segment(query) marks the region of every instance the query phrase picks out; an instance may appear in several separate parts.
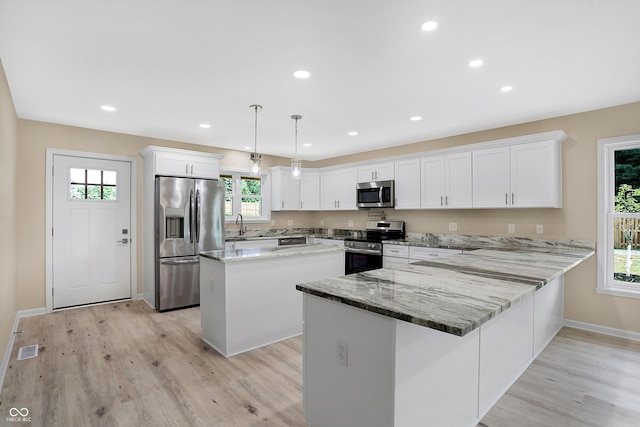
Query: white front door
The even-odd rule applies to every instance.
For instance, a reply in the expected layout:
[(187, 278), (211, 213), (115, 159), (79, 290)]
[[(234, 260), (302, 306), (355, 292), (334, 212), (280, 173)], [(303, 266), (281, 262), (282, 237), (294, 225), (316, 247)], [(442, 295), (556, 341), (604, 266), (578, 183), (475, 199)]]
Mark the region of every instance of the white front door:
[(124, 161), (106, 160), (60, 155), (53, 155), (53, 185), (52, 252), (53, 274), (52, 281), (54, 309), (86, 304), (131, 298), (131, 254), (130, 163)]

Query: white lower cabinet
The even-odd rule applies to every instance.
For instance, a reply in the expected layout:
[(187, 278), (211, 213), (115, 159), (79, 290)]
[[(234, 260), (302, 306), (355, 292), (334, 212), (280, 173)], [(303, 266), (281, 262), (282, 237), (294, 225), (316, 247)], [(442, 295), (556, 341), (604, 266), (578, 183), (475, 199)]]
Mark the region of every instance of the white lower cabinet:
[(344, 246), (344, 240), (340, 239), (336, 239), (322, 238), (312, 237), (314, 238), (308, 238), (309, 243), (314, 244), (323, 244), (333, 246)]
[(383, 268), (399, 266), (421, 261), (458, 254), (463, 252), (461, 250), (441, 248), (433, 248), (413, 246), (387, 244), (383, 244)]

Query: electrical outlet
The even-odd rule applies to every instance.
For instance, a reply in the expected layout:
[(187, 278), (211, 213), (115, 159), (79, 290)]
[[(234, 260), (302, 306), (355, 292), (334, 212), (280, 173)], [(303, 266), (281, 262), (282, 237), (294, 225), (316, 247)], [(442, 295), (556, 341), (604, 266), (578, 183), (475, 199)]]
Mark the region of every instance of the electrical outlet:
[(321, 227), (325, 225), (325, 224), (324, 220), (320, 220), (320, 225)]
[(288, 219), (287, 223), (289, 227), (290, 226), (293, 226), (294, 222), (294, 220), (292, 219)]
[(271, 226), (275, 226), (275, 220), (271, 220)]
[(536, 227), (536, 234), (542, 234), (544, 233), (544, 229), (542, 224), (537, 224)]
[(354, 225), (354, 221), (352, 220), (348, 220), (348, 225), (349, 227), (353, 227)]
[(339, 364), (346, 366), (348, 365), (348, 348), (347, 343), (341, 340), (337, 340), (337, 360)]
[(515, 233), (515, 224), (508, 224), (508, 233)]
[(449, 231), (457, 231), (457, 228), (458, 224), (454, 222), (450, 222), (449, 225)]

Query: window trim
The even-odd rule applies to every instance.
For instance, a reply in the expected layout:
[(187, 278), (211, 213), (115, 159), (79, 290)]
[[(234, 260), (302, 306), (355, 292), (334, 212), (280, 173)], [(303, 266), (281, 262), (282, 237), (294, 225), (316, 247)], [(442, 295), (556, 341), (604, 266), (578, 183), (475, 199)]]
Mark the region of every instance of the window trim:
[[(261, 179), (262, 201), (262, 216), (258, 217), (243, 217), (244, 223), (271, 223), (271, 182), (269, 172), (262, 171), (259, 177)], [(231, 175), (235, 191), (236, 182), (239, 182), (240, 176), (246, 176), (253, 177), (250, 170), (246, 169), (225, 168), (219, 170), (219, 175)], [(225, 216), (225, 224), (235, 224), (237, 213), (236, 216), (228, 217)], [(238, 212), (239, 206), (235, 205), (242, 202), (237, 202), (235, 196), (234, 199), (234, 212)], [(241, 200), (240, 196), (237, 200)]]
[(596, 293), (624, 297), (640, 299), (640, 286), (620, 283), (609, 279), (613, 277), (613, 265), (611, 254), (613, 247), (613, 234), (610, 225), (610, 208), (613, 204), (612, 200), (615, 196), (612, 191), (614, 179), (614, 152), (623, 149), (640, 148), (640, 134), (626, 136), (598, 139), (597, 166), (597, 202), (598, 206), (597, 219), (598, 228), (597, 237), (597, 280)]

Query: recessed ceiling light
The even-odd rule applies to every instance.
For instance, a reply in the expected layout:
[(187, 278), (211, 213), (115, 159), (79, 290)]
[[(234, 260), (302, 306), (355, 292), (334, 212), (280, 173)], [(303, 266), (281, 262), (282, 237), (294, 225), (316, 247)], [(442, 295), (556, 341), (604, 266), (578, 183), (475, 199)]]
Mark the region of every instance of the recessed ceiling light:
[(248, 146), (244, 147), (246, 150), (252, 150), (252, 147)]
[(303, 146), (306, 147), (310, 147), (313, 145), (310, 143), (304, 143)]
[(305, 70), (298, 70), (293, 73), (294, 77), (301, 79), (305, 79), (310, 77), (311, 73)]
[(102, 105), (100, 108), (105, 111), (111, 112), (115, 112), (116, 110), (116, 108), (112, 106), (106, 105)]
[(358, 134), (358, 132), (356, 131), (352, 131), (348, 132), (348, 135), (351, 136), (357, 136)]
[(211, 128), (211, 125), (206, 123), (203, 123), (199, 124), (199, 127), (204, 129), (208, 129)]
[(414, 121), (418, 121), (422, 120), (422, 117), (420, 116), (414, 116), (409, 118), (411, 119), (409, 120)]
[(422, 24), (421, 29), (424, 31), (431, 31), (435, 30), (438, 26), (438, 23), (434, 21), (429, 21)]
[(469, 66), (472, 67), (478, 67), (482, 65), (483, 63), (483, 61), (479, 59), (477, 59), (469, 62)]
[(511, 86), (506, 85), (508, 86), (504, 86), (499, 89), (503, 92), (508, 92), (512, 90), (514, 88)]

